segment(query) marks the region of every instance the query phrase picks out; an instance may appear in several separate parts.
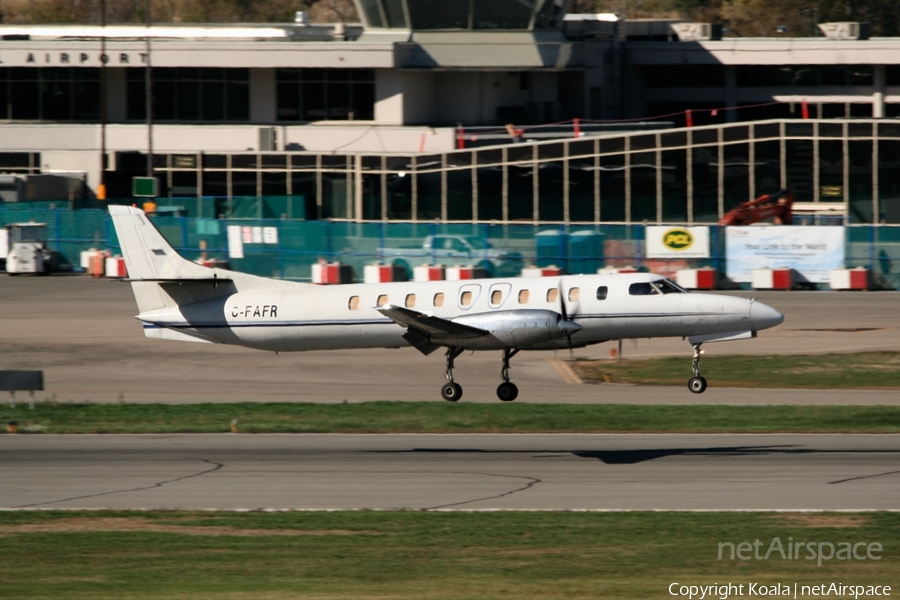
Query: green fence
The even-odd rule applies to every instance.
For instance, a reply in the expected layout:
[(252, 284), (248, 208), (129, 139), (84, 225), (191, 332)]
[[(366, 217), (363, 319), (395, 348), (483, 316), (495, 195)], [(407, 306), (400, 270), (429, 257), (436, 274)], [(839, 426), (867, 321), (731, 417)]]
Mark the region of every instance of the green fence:
[[(478, 265), (496, 276), (517, 275), (524, 266), (558, 266), (570, 273), (595, 273), (599, 268), (631, 266), (669, 275), (682, 268), (713, 266), (724, 274), (726, 267), (724, 229), (711, 226), (711, 257), (707, 259), (659, 260), (644, 257), (645, 225), (547, 226), (443, 223), (364, 223), (254, 218), (221, 219), (201, 217), (157, 216), (153, 222), (180, 253), (190, 259), (199, 259), (204, 245), (207, 256), (228, 261), (234, 270), (265, 276), (295, 280), (310, 280), (312, 264), (322, 260), (351, 264), (356, 279), (362, 280), (364, 265), (378, 262), (402, 265), (410, 273), (418, 264)], [(92, 248), (107, 249), (117, 254), (120, 247), (107, 212), (99, 210), (70, 210), (0, 204), (0, 224), (31, 221), (47, 223), (48, 247), (59, 255), (61, 263), (79, 267), (79, 252)], [(856, 225), (846, 227), (846, 265), (869, 267), (879, 288), (900, 289), (900, 226)], [(227, 227), (240, 226), (250, 241), (243, 244), (243, 258), (229, 258)], [(268, 227), (269, 236), (260, 235)]]

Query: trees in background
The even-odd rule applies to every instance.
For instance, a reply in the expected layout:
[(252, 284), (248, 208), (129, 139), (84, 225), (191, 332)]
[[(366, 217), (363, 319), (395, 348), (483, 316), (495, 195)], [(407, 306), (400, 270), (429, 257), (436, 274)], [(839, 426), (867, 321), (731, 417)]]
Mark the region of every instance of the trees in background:
[[(579, 13), (612, 12), (631, 18), (686, 18), (694, 21), (722, 23), (732, 35), (747, 37), (805, 37), (817, 34), (815, 22), (848, 21), (866, 21), (871, 23), (873, 36), (900, 36), (900, 1), (896, 0), (573, 0), (570, 10)], [(237, 23), (242, 22), (292, 22), (296, 11), (309, 10), (312, 22), (359, 22), (353, 0), (151, 0), (153, 22)], [(100, 23), (100, 0), (1, 0), (0, 5), (0, 23)], [(107, 23), (141, 23), (146, 21), (145, 11), (146, 0), (106, 0)]]
[[(152, 22), (191, 23), (293, 22), (297, 11), (310, 10), (312, 20), (320, 22), (359, 22), (352, 0), (151, 0)], [(49, 23), (60, 24), (100, 23), (100, 0), (1, 0), (0, 5), (0, 17), (5, 24)], [(106, 0), (107, 23), (142, 23), (146, 21), (146, 0)]]
[(573, 0), (573, 12), (612, 12), (631, 18), (686, 18), (693, 21), (722, 23), (733, 35), (745, 37), (806, 37), (819, 34), (815, 26), (816, 22), (855, 21), (871, 22), (873, 36), (900, 36), (900, 2), (896, 0)]

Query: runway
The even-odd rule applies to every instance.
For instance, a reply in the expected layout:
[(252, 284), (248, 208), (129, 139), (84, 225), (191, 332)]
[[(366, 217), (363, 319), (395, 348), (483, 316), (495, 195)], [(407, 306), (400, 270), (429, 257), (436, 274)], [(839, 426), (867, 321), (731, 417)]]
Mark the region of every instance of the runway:
[[(149, 340), (143, 337), (140, 324), (133, 318), (137, 311), (129, 284), (77, 275), (44, 277), (0, 277), (0, 369), (43, 369), (47, 390), (37, 398), (52, 397), (59, 401), (192, 403), (197, 402), (327, 402), (387, 400), (440, 400), (438, 391), (443, 379), (443, 355), (437, 352), (426, 358), (413, 349), (286, 353), (276, 354), (227, 346)], [(769, 354), (900, 350), (900, 292), (734, 292), (739, 295), (758, 298), (784, 312), (787, 321), (779, 327), (762, 332), (757, 339), (704, 345), (708, 357), (723, 354)], [(717, 388), (713, 380), (707, 393), (694, 396), (684, 386), (666, 387), (579, 384), (566, 370), (564, 361), (570, 354), (565, 352), (522, 352), (513, 359), (511, 375), (520, 390), (519, 402), (678, 404), (896, 404), (897, 391), (848, 390), (756, 390)], [(496, 402), (495, 390), (500, 381), (500, 352), (463, 354), (457, 361), (457, 380), (465, 387), (463, 402)], [(682, 356), (688, 365), (692, 351), (681, 339), (625, 340), (623, 348), (624, 359), (654, 356)], [(574, 351), (575, 357), (608, 358), (612, 343)]]
[(529, 509), (659, 509), (732, 510), (791, 509), (795, 510), (900, 509), (900, 435), (246, 435), (232, 435), (0, 436), (0, 508), (167, 509), (408, 509), (452, 510)]

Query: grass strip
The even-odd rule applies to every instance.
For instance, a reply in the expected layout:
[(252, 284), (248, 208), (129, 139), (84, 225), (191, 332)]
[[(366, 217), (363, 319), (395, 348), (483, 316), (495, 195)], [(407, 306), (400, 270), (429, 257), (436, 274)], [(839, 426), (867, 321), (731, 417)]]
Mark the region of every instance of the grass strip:
[(231, 420), (237, 420), (238, 432), (249, 433), (602, 433), (608, 432), (679, 433), (841, 432), (846, 433), (891, 433), (900, 431), (900, 406), (808, 406), (786, 405), (757, 406), (679, 405), (667, 406), (556, 404), (409, 402), (371, 402), (350, 404), (274, 403), (197, 404), (101, 404), (44, 402), (36, 404), (34, 410), (21, 407), (0, 413), (1, 421), (17, 420), (20, 433), (223, 433), (231, 431)]
[[(717, 387), (836, 389), (900, 389), (900, 352), (867, 352), (863, 353), (810, 355), (720, 356), (705, 356), (702, 360), (702, 375)], [(624, 360), (576, 361), (574, 368), (583, 381), (598, 383), (606, 381), (650, 385), (684, 385), (692, 375), (690, 356), (637, 360)]]
[[(750, 584), (820, 585), (835, 582), (856, 585), (896, 585), (900, 576), (900, 513), (630, 513), (508, 512), (486, 513), (384, 512), (211, 513), (207, 512), (50, 512), (0, 512), (0, 575), (0, 595), (12, 598), (46, 599), (181, 598), (275, 599), (287, 598), (472, 599), (667, 598), (670, 584), (705, 585), (730, 582), (744, 587), (745, 598)], [(824, 560), (819, 567), (817, 554), (808, 560), (806, 548), (793, 559), (775, 552), (767, 558), (733, 558), (727, 545), (719, 559), (719, 544), (761, 541), (761, 557), (777, 538), (786, 551), (789, 543), (822, 544), (881, 544), (880, 559)]]

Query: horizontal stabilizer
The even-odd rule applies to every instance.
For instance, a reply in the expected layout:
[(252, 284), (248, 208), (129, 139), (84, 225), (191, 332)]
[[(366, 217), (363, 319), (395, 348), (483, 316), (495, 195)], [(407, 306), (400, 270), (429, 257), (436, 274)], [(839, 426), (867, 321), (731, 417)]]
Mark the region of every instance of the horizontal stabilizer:
[(183, 341), (207, 343), (222, 343), (195, 336), (179, 331), (156, 325), (144, 323), (144, 333), (147, 338), (168, 340), (175, 341)]
[(157, 283), (165, 285), (204, 284), (209, 284), (216, 288), (221, 283), (229, 283), (233, 281), (230, 277), (220, 277), (214, 274), (214, 277), (202, 278), (179, 278), (175, 279), (157, 278), (127, 278), (119, 280), (125, 282), (146, 282)]

